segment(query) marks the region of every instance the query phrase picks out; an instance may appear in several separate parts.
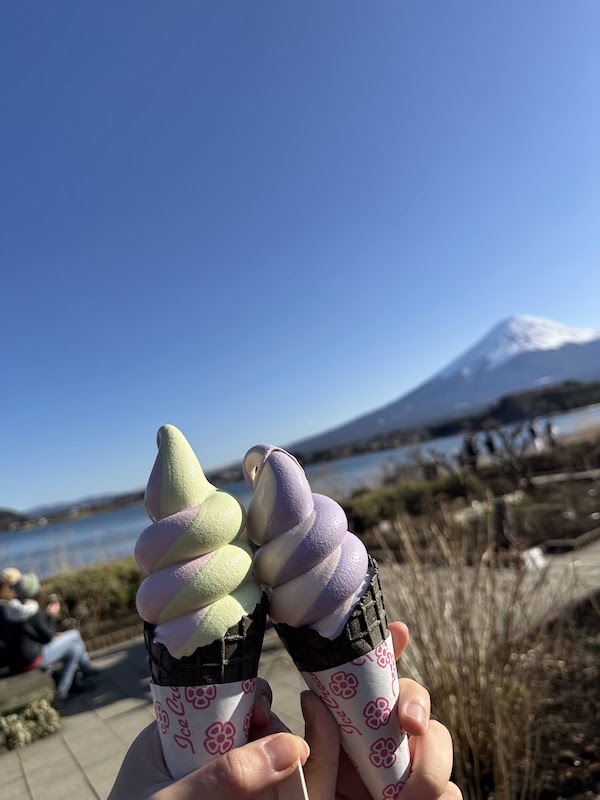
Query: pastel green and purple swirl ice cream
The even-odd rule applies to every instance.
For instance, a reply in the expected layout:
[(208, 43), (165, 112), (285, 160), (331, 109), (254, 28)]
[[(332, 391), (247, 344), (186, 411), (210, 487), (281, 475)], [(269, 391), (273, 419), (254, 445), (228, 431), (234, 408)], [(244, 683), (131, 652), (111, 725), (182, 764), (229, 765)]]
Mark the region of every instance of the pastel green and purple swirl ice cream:
[(333, 639), (340, 633), (357, 601), (361, 598), (371, 578), (367, 552), (361, 541), (348, 530), (347, 520), (341, 507), (333, 499), (312, 492), (304, 471), (295, 458), (285, 450), (269, 445), (257, 445), (247, 452), (243, 462), (244, 475), (254, 494), (248, 513), (248, 535), (260, 547), (255, 557), (255, 568), (258, 581), (272, 588), (270, 599), (270, 616), (274, 621), (296, 627), (308, 626), (327, 638)]
[(209, 483), (193, 451), (182, 433), (173, 425), (164, 425), (158, 432), (158, 454), (148, 482), (145, 498), (146, 509), (153, 523), (142, 532), (136, 544), (135, 556), (140, 568), (149, 574), (138, 590), (136, 603), (139, 614), (147, 622), (155, 625), (154, 640), (164, 645), (174, 658), (192, 655), (197, 649), (218, 640), (245, 615), (250, 615), (261, 600), (262, 592), (252, 576), (253, 558), (251, 547), (244, 538), (245, 514), (242, 505), (232, 496)]

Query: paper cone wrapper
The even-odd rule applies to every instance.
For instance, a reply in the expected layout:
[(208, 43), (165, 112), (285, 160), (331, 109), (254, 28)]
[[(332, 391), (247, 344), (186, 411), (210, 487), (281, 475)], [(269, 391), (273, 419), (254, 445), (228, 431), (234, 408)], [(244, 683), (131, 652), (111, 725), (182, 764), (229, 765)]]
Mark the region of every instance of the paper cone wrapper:
[(369, 559), (372, 578), (363, 596), (352, 611), (341, 634), (331, 641), (310, 629), (295, 629), (282, 623), (274, 626), (308, 686), (327, 706), (339, 726), (342, 744), (358, 771), (374, 800), (391, 800), (398, 796), (410, 772), (410, 760), (407, 736), (400, 726), (397, 714), (398, 680), (391, 636), (388, 629), (383, 595), (375, 559)]
[(198, 687), (175, 687), (150, 684), (165, 762), (172, 777), (178, 779), (197, 769), (217, 757), (236, 747), (247, 744), (256, 687), (256, 678), (225, 684), (214, 684)]
[(150, 685), (165, 763), (172, 777), (178, 779), (234, 748), (246, 744), (250, 727), (256, 687), (256, 679), (266, 621), (266, 597), (250, 615), (243, 617), (238, 624), (229, 629), (223, 638), (197, 650), (192, 656), (175, 659), (162, 644), (154, 642), (152, 625), (145, 624), (145, 637), (148, 650), (152, 679)]
[(352, 761), (374, 800), (392, 800), (398, 796), (410, 773), (410, 759), (407, 736), (400, 726), (397, 713), (398, 691), (398, 680), (391, 635), (372, 652), (341, 666), (317, 672), (301, 672), (308, 686), (326, 705), (338, 723), (342, 745)]

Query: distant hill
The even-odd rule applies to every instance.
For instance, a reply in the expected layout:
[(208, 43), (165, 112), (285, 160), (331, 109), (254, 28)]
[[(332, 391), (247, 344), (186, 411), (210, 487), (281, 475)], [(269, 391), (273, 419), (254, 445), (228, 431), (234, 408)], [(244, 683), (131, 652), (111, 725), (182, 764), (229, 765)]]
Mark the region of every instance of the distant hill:
[(474, 345), (430, 379), (412, 391), (389, 404), (318, 435), (292, 443), (288, 448), (299, 456), (309, 457), (317, 453), (414, 430), (450, 420), (468, 417), (482, 412), (505, 396), (540, 387), (550, 386), (568, 381), (592, 382), (600, 379), (600, 330), (572, 328), (547, 320), (523, 315), (511, 317), (499, 323)]
[(2, 509), (0, 509), (0, 533), (10, 531), (37, 526), (74, 518), (89, 516), (94, 514), (128, 507), (143, 502), (144, 490), (140, 490), (114, 495), (103, 495), (82, 499), (68, 503), (61, 503), (39, 506), (29, 510), (24, 514)]
[(16, 529), (33, 521), (31, 518), (23, 514), (6, 509), (0, 507), (0, 531)]

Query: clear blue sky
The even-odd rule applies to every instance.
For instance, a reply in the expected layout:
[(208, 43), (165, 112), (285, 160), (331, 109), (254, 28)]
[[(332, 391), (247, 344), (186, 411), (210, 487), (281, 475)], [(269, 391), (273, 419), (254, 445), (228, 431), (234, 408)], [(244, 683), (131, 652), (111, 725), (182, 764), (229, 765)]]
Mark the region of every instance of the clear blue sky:
[(17, 508), (143, 486), (154, 460), (156, 428), (166, 421), (182, 427), (206, 468), (234, 460), (259, 441), (285, 443), (313, 434), (394, 399), (444, 365), (500, 319), (514, 313), (530, 313), (575, 325), (599, 327), (600, 264), (600, 4), (596, 0), (392, 1), (191, 0), (87, 3), (30, 1), (4, 4), (0, 14), (1, 135), (0, 170), (0, 261), (2, 265), (0, 506)]

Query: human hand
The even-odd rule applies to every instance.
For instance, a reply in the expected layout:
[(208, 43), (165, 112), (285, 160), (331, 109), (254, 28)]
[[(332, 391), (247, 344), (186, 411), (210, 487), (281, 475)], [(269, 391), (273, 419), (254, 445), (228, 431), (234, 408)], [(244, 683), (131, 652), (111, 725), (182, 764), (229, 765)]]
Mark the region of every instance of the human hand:
[[(400, 679), (398, 710), (400, 725), (411, 736), (409, 743), (411, 758), (411, 773), (400, 795), (400, 800), (462, 800), (462, 794), (456, 785), (449, 782), (452, 766), (452, 741), (446, 728), (438, 722), (430, 721), (430, 697), (426, 689), (410, 679)], [(339, 729), (330, 712), (318, 697), (311, 692), (305, 692), (300, 696), (306, 727), (306, 740), (310, 746), (311, 754), (304, 767), (307, 787), (311, 800), (370, 800), (371, 796), (340, 744)], [(396, 660), (400, 657), (409, 641), (408, 627), (401, 622), (389, 623)]]
[(60, 602), (56, 601), (52, 601), (48, 603), (46, 609), (46, 613), (50, 616), (55, 617), (59, 615), (61, 608)]
[(176, 781), (169, 776), (164, 760), (158, 731), (155, 721), (144, 729), (131, 746), (122, 765), (110, 795), (109, 800), (217, 800), (274, 800), (277, 796), (277, 785), (295, 771), (298, 761), (304, 764), (309, 754), (309, 748), (304, 740), (291, 734), (271, 710), (272, 692), (267, 682), (258, 678), (249, 743), (217, 758), (189, 775)]

